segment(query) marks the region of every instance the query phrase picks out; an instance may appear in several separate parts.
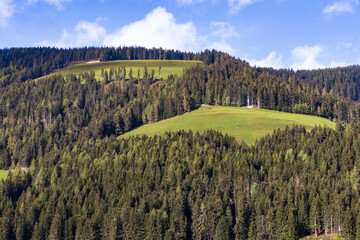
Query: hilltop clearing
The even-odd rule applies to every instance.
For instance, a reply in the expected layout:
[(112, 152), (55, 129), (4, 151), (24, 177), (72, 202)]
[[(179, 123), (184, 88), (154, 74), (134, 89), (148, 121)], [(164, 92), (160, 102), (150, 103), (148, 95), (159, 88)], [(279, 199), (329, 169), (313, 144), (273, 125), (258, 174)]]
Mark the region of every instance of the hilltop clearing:
[(206, 106), (201, 106), (200, 108), (188, 113), (158, 122), (144, 125), (123, 135), (126, 136), (141, 134), (153, 135), (158, 134), (163, 134), (167, 131), (174, 131), (182, 129), (203, 132), (208, 129), (214, 129), (234, 136), (238, 142), (244, 141), (253, 145), (254, 141), (267, 134), (271, 133), (278, 128), (283, 129), (287, 126), (298, 125), (302, 125), (309, 129), (318, 125), (335, 128), (335, 123), (327, 119), (314, 116), (281, 112), (254, 108), (254, 109), (234, 107)]
[(192, 66), (198, 64), (202, 65), (204, 63), (200, 61), (174, 60), (119, 60), (115, 61), (108, 61), (88, 63), (83, 63), (70, 66), (50, 74), (43, 77), (42, 78), (51, 76), (55, 74), (60, 74), (64, 77), (70, 74), (78, 75), (82, 73), (89, 73), (94, 72), (96, 80), (105, 80), (107, 73), (107, 78), (110, 80), (119, 80), (124, 77), (129, 80), (130, 76), (137, 78), (144, 78), (144, 73), (146, 74), (154, 79), (167, 79), (169, 75), (176, 75), (181, 76), (184, 69)]

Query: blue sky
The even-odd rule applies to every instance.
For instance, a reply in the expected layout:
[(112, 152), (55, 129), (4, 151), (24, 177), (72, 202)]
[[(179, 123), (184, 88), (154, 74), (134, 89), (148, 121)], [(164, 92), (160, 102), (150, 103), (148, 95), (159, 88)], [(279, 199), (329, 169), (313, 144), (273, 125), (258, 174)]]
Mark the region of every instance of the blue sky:
[(227, 52), (236, 57), (247, 60), (253, 65), (279, 68), (310, 69), (360, 64), (360, 0), (167, 0), (61, 0), (0, 0), (0, 48), (42, 46), (71, 47), (94, 46), (127, 46), (131, 45), (162, 48), (196, 52), (206, 49), (215, 49)]

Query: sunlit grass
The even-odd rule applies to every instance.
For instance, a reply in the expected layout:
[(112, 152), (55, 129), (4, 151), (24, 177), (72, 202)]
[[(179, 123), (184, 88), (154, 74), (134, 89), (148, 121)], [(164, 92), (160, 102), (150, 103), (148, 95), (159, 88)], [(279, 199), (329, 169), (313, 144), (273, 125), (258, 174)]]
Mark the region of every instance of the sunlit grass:
[(256, 140), (278, 128), (283, 129), (287, 126), (302, 125), (309, 129), (318, 125), (334, 128), (336, 124), (327, 119), (313, 116), (274, 111), (254, 108), (254, 109), (235, 107), (207, 106), (203, 106), (198, 109), (188, 113), (158, 122), (144, 125), (123, 135), (125, 137), (132, 135), (142, 134), (153, 135), (157, 134), (159, 135), (163, 134), (167, 131), (174, 131), (182, 129), (203, 132), (208, 129), (214, 129), (234, 136), (238, 142), (244, 141), (252, 145)]
[(126, 74), (126, 78), (128, 78), (131, 71), (134, 78), (138, 77), (143, 78), (145, 67), (147, 68), (148, 75), (151, 75), (153, 70), (154, 75), (154, 79), (167, 79), (170, 74), (175, 75), (181, 76), (184, 69), (192, 66), (198, 64), (204, 64), (200, 61), (174, 60), (117, 60), (115, 61), (109, 61), (94, 63), (84, 63), (78, 64), (61, 69), (53, 73), (43, 77), (42, 78), (50, 76), (56, 74), (61, 74), (64, 78), (69, 74), (73, 74), (78, 75), (82, 73), (94, 71), (96, 80), (103, 80), (101, 75), (102, 69), (107, 70), (108, 74), (111, 68), (122, 69), (125, 67)]

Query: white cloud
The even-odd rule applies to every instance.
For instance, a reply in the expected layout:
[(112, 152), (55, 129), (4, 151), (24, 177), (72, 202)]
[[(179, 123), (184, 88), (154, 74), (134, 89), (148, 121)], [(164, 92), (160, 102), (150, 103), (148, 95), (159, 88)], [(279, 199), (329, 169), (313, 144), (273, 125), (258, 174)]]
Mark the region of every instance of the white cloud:
[(230, 44), (223, 40), (222, 41), (216, 42), (214, 42), (206, 46), (205, 49), (209, 49), (210, 50), (214, 49), (220, 51), (230, 54), (234, 54), (235, 51), (234, 50), (231, 46)]
[(341, 46), (348, 48), (352, 47), (353, 45), (353, 43), (349, 42), (343, 42), (342, 41)]
[(338, 61), (340, 62), (336, 61), (331, 61), (328, 67), (333, 68), (340, 67), (349, 66), (349, 64), (347, 64), (347, 63), (343, 61)]
[(359, 64), (360, 66), (360, 58), (359, 56), (356, 60), (356, 64)]
[(210, 25), (210, 29), (215, 29), (211, 37), (199, 35), (196, 28), (192, 22), (182, 23), (178, 23), (172, 14), (167, 12), (165, 8), (158, 7), (148, 14), (142, 19), (128, 24), (113, 32), (109, 33), (97, 21), (93, 22), (82, 21), (76, 25), (72, 31), (64, 30), (60, 40), (54, 41), (44, 41), (38, 44), (41, 46), (52, 46), (64, 48), (72, 47), (93, 46), (140, 46), (148, 48), (155, 48), (174, 49), (184, 51), (189, 51), (196, 52), (207, 49), (214, 49), (225, 52), (230, 54), (234, 54), (234, 50), (231, 46), (225, 39), (231, 37), (237, 36), (237, 34), (231, 25), (227, 23), (214, 22)]
[(220, 51), (231, 54), (235, 54), (235, 51), (231, 46), (225, 39), (234, 37), (238, 38), (239, 36), (235, 29), (235, 27), (230, 24), (226, 22), (216, 22), (214, 21), (210, 23), (210, 30), (212, 31), (211, 35), (217, 40), (213, 41), (215, 42), (209, 43), (205, 46), (205, 49), (210, 49), (210, 50), (214, 49)]
[(106, 32), (104, 28), (98, 24), (84, 21), (81, 21), (77, 26), (76, 24), (75, 30), (77, 33), (77, 37), (78, 45), (82, 45), (84, 43), (90, 42), (99, 43), (106, 34)]
[(293, 49), (292, 52), (293, 63), (290, 67), (294, 69), (294, 70), (305, 69), (313, 69), (324, 68), (325, 66), (318, 61), (318, 59), (323, 51), (323, 48), (317, 45), (312, 46), (308, 46), (306, 45), (304, 46), (299, 46)]
[(4, 28), (7, 27), (8, 23), (8, 21), (12, 16), (14, 14), (15, 6), (13, 3), (13, 0), (0, 0), (0, 26)]
[(233, 14), (237, 12), (243, 8), (250, 5), (254, 4), (255, 2), (259, 2), (263, 0), (228, 0), (229, 10), (230, 13)]
[[(290, 68), (296, 70), (306, 70), (328, 68), (332, 68), (348, 66), (350, 65), (347, 61), (339, 60), (339, 56), (338, 56), (332, 52), (328, 52), (329, 47), (322, 47), (318, 45), (310, 46), (304, 45), (295, 47), (291, 52), (291, 57), (285, 60), (285, 64), (284, 64), (282, 55), (279, 55), (275, 52), (270, 52), (266, 58), (260, 60), (247, 58), (245, 60), (249, 62), (253, 66), (268, 67), (277, 68), (275, 69), (284, 68)], [(332, 60), (329, 56), (336, 56), (336, 60)], [(357, 63), (360, 64), (360, 56), (357, 60)], [(292, 64), (288, 64), (289, 61)]]
[(238, 33), (236, 32), (235, 27), (230, 24), (226, 22), (218, 22), (212, 21), (210, 24), (210, 28), (213, 30), (212, 35), (216, 37), (222, 38), (239, 37)]
[(61, 39), (58, 41), (45, 41), (40, 43), (41, 46), (53, 46), (62, 48), (71, 47), (94, 46), (102, 45), (102, 39), (106, 36), (106, 32), (104, 28), (97, 23), (82, 21), (76, 25), (72, 34), (71, 34), (64, 30)]
[(63, 8), (63, 2), (68, 2), (72, 0), (45, 0), (48, 4), (53, 5), (59, 8)]
[(355, 0), (343, 0), (345, 1), (334, 2), (333, 4), (329, 5), (326, 6), (323, 11), (324, 14), (329, 16), (334, 15), (338, 15), (346, 13), (351, 13), (353, 12), (353, 8), (352, 3), (356, 3), (359, 1)]
[(276, 52), (270, 52), (268, 56), (264, 59), (259, 60), (253, 59), (248, 60), (251, 65), (254, 66), (264, 67), (268, 67), (277, 68), (275, 69), (283, 68), (283, 65), (282, 56), (277, 54)]
[(159, 7), (146, 15), (144, 19), (134, 22), (124, 26), (119, 30), (107, 36), (104, 40), (104, 45), (109, 46), (141, 46), (149, 48), (156, 47), (160, 47), (168, 49), (174, 49), (186, 51), (197, 51), (201, 50), (201, 45), (204, 38), (198, 35), (196, 28), (192, 22), (190, 21), (186, 23), (177, 23), (172, 13), (167, 12), (165, 8)]
[[(50, 5), (54, 5), (55, 6), (59, 9), (63, 9), (64, 7), (63, 3), (72, 1), (70, 0), (43, 0), (46, 2)], [(35, 4), (39, 2), (41, 0), (28, 0), (28, 3), (31, 4)]]
[(189, 5), (203, 2), (206, 0), (176, 0), (176, 2), (180, 5)]

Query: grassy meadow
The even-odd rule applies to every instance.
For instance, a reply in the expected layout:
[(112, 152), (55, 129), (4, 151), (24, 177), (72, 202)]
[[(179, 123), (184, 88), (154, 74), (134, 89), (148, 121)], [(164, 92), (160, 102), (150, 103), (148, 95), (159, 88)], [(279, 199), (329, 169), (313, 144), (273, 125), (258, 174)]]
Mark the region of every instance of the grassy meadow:
[[(43, 77), (47, 77), (56, 74), (61, 74), (65, 77), (69, 74), (73, 74), (77, 75), (81, 73), (89, 72), (94, 71), (97, 80), (101, 80), (101, 73), (102, 69), (109, 71), (112, 68), (121, 68), (121, 69), (125, 67), (126, 71), (126, 78), (129, 78), (129, 73), (132, 69), (132, 75), (134, 78), (138, 77), (138, 70), (140, 75), (142, 79), (144, 72), (145, 65), (150, 76), (153, 69), (154, 71), (154, 79), (166, 79), (170, 74), (175, 75), (181, 76), (184, 69), (192, 66), (198, 64), (204, 64), (200, 61), (174, 60), (118, 60), (114, 61), (107, 61), (96, 63), (84, 63), (78, 64), (61, 69), (51, 74)], [(160, 72), (158, 71), (161, 66)]]
[(336, 124), (327, 119), (314, 116), (305, 115), (282, 112), (260, 109), (252, 108), (254, 109), (240, 107), (202, 106), (200, 108), (186, 114), (154, 123), (144, 125), (121, 136), (124, 137), (140, 134), (154, 135), (156, 134), (160, 135), (168, 131), (174, 131), (183, 129), (202, 132), (208, 129), (212, 129), (227, 133), (235, 137), (238, 142), (244, 141), (252, 145), (258, 139), (267, 134), (272, 133), (274, 129), (283, 129), (287, 126), (302, 125), (309, 129), (317, 125), (327, 126), (335, 129)]

